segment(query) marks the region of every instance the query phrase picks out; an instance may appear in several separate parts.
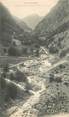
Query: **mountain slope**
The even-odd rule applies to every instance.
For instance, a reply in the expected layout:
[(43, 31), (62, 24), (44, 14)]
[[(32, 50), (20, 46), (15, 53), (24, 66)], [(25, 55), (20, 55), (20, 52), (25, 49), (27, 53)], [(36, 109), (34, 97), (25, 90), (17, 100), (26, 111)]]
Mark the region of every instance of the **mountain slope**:
[(24, 26), (25, 27), (22, 26), (19, 24), (18, 23), (14, 18), (9, 12), (6, 7), (5, 9), (5, 5), (4, 7), (3, 4), (0, 3), (0, 42), (5, 46), (9, 46), (10, 42), (11, 44), (12, 39), (15, 39), (23, 41), (23, 39), (27, 39), (27, 41), (29, 37), (30, 39), (30, 35), (27, 31), (25, 32), (24, 28), (26, 27)]
[(34, 29), (38, 23), (42, 20), (43, 17), (38, 16), (40, 15), (34, 14), (29, 16), (28, 16), (23, 19), (24, 22), (32, 29)]
[(14, 18), (20, 27), (26, 32), (31, 32), (33, 30), (27, 26), (27, 24), (17, 17), (14, 17)]
[(41, 33), (48, 33), (52, 31), (56, 28), (59, 26), (57, 25), (59, 25), (63, 22), (61, 21), (65, 21), (65, 23), (68, 18), (69, 20), (69, 0), (60, 0), (58, 3), (46, 17), (45, 15), (45, 18), (37, 25), (35, 30), (39, 32), (39, 33), (43, 32)]
[(36, 27), (34, 31), (36, 33), (34, 34), (38, 36), (37, 37), (41, 43), (41, 45), (43, 40), (43, 44), (47, 46), (50, 51), (54, 53), (61, 51), (64, 49), (66, 50), (67, 49), (68, 51), (69, 37), (68, 39), (69, 35), (69, 0), (59, 0), (59, 1), (56, 6), (52, 9), (50, 13), (46, 16), (45, 17)]

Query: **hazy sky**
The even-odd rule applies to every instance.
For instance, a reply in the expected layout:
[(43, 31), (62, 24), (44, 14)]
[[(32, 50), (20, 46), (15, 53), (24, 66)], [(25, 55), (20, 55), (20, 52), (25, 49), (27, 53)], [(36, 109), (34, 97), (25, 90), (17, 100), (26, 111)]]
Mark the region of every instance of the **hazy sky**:
[(51, 9), (58, 1), (59, 0), (0, 0), (3, 4), (4, 3), (5, 6), (9, 9), (12, 14), (20, 18), (22, 18), (31, 14), (37, 14), (41, 16), (43, 16), (47, 14)]

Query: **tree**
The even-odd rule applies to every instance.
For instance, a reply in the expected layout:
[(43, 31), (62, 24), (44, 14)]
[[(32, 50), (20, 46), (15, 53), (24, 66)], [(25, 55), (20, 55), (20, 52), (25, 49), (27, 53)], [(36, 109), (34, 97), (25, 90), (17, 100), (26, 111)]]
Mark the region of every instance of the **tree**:
[(4, 63), (3, 69), (3, 73), (1, 75), (2, 78), (5, 78), (6, 77), (8, 72), (9, 72), (9, 64), (7, 62), (5, 65)]
[(59, 51), (57, 47), (50, 46), (52, 47), (49, 48), (49, 52), (53, 54), (58, 53), (58, 51)]
[(17, 95), (17, 86), (12, 83), (8, 83), (10, 84), (7, 84), (6, 95), (6, 99), (13, 98), (11, 99), (15, 99)]
[(6, 87), (6, 82), (4, 78), (2, 77), (0, 77), (0, 87), (1, 89), (5, 89)]
[(6, 63), (3, 68), (3, 72), (7, 73), (9, 70), (9, 65), (10, 64)]
[(49, 77), (49, 81), (52, 82), (54, 81), (54, 74), (52, 72)]
[(17, 56), (21, 55), (21, 53), (18, 48), (14, 46), (10, 46), (10, 48), (8, 50), (8, 55), (13, 56)]
[(27, 83), (28, 81), (28, 80), (25, 74), (22, 72), (18, 70), (17, 70), (15, 74), (15, 79), (19, 82), (23, 82)]

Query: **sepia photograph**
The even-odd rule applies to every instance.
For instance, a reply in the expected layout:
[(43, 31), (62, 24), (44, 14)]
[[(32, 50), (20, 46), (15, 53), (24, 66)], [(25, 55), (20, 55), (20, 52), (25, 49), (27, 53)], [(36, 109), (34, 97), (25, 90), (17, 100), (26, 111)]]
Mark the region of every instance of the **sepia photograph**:
[(0, 117), (69, 117), (69, 0), (0, 0)]

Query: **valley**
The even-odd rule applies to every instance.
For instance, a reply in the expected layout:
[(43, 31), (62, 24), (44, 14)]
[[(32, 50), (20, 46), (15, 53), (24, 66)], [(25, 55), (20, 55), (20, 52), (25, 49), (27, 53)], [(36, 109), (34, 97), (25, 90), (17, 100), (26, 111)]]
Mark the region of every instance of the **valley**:
[(46, 16), (43, 17), (36, 14), (20, 19), (17, 17), (13, 16), (7, 8), (1, 3), (0, 4), (0, 117), (69, 117), (69, 0), (59, 0), (57, 3)]

